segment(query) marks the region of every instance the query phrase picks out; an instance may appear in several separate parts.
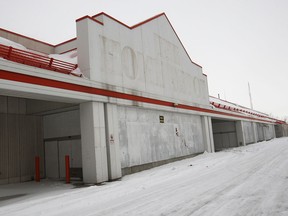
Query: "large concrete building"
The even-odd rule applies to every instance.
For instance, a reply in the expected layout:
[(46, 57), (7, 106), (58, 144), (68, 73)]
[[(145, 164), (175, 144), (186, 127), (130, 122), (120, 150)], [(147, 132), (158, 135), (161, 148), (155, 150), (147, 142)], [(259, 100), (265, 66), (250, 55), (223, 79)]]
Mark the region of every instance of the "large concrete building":
[[(202, 67), (192, 61), (165, 14), (160, 14), (134, 26), (130, 27), (103, 12), (92, 17), (86, 16), (76, 20), (77, 37), (55, 46), (2, 29), (0, 29), (0, 101), (0, 184), (26, 181), (34, 179), (34, 156), (40, 156), (40, 169), (42, 178), (60, 179), (65, 177), (64, 157), (69, 154), (72, 176), (81, 177), (85, 183), (99, 183), (120, 178), (124, 175), (176, 160), (192, 156), (206, 151), (211, 152), (225, 148), (234, 147), (271, 139), (276, 136), (287, 136), (286, 124), (261, 113), (209, 96), (208, 92), (207, 77), (202, 71)], [(63, 59), (71, 63), (56, 60)]]

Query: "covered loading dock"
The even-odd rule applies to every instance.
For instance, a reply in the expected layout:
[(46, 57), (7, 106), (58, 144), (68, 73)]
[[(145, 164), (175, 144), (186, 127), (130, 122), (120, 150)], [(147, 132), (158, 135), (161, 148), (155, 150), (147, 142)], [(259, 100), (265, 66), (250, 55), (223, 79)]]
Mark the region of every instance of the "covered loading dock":
[(77, 106), (75, 107), (71, 107), (70, 110), (57, 110), (61, 112), (53, 113), (43, 116), (44, 130), (44, 136), (45, 158), (46, 177), (52, 179), (65, 179), (65, 156), (69, 154), (70, 160), (70, 168), (71, 176), (74, 177), (82, 178), (82, 162), (81, 145), (80, 124), (79, 107)]
[(236, 121), (220, 119), (212, 119), (212, 126), (214, 143), (215, 151), (219, 151), (226, 148), (230, 148), (239, 146), (238, 142), (236, 125)]
[(275, 134), (274, 125), (272, 124), (240, 120), (223, 119), (217, 118), (212, 118), (212, 126), (214, 143), (215, 151), (219, 151), (227, 148), (231, 148), (241, 146), (272, 139), (275, 138)]
[(284, 123), (275, 125), (275, 134), (277, 138), (280, 137), (288, 136), (288, 125), (286, 124), (282, 124)]
[(57, 179), (63, 178), (64, 159), (65, 155), (70, 155), (71, 175), (77, 177), (82, 177), (81, 156), (80, 125), (79, 114), (79, 106), (74, 104), (46, 101), (0, 95), (0, 184), (21, 182), (33, 180), (35, 176), (35, 157), (40, 156), (40, 174), (41, 178), (47, 177)]

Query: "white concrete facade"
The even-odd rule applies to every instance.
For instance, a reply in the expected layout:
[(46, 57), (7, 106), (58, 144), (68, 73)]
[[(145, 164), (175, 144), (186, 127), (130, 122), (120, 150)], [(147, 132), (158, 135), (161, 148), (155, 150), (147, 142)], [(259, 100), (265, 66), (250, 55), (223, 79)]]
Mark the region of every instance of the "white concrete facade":
[(171, 27), (167, 19), (164, 15), (157, 18), (143, 25), (133, 29), (128, 28), (102, 14), (101, 18), (103, 25), (88, 18), (77, 21), (77, 39), (79, 59), (79, 65), (85, 76), (94, 81), (104, 83), (115, 90), (119, 90), (124, 89), (125, 93), (143, 94), (159, 98), (165, 98), (180, 103), (192, 104), (205, 107), (209, 106), (207, 78), (202, 72), (202, 68), (191, 61), (174, 31)]
[[(0, 160), (7, 162), (8, 154), (19, 155), (18, 142), (12, 140), (11, 124), (19, 127), (19, 119), (30, 118), (37, 122), (32, 131), (27, 131), (18, 136), (27, 136), (32, 133), (39, 142), (36, 146), (43, 160), (41, 171), (43, 177), (64, 178), (64, 157), (69, 154), (73, 170), (81, 173), (85, 183), (99, 183), (121, 178), (124, 174), (138, 171), (165, 163), (206, 152), (213, 152), (220, 149), (240, 146), (274, 138), (275, 134), (273, 122), (225, 110), (219, 110), (211, 106), (209, 100), (207, 77), (202, 72), (202, 68), (192, 61), (165, 14), (161, 14), (135, 26), (129, 27), (106, 14), (102, 13), (91, 17), (86, 16), (77, 20), (77, 38), (55, 46), (31, 40), (23, 36), (13, 37), (13, 33), (0, 30), (0, 36), (15, 40), (31, 49), (45, 53), (61, 53), (71, 50), (77, 49), (78, 63), (84, 77), (76, 77), (8, 61), (0, 58), (0, 95), (0, 102), (8, 101), (6, 105), (0, 104), (0, 127), (0, 139), (0, 148), (5, 149)], [(36, 156), (31, 152), (22, 157), (29, 161), (29, 179), (33, 174), (31, 158)], [(9, 142), (16, 149), (11, 154), (6, 148)], [(0, 182), (10, 182), (9, 177), (0, 175)], [(0, 167), (0, 173), (6, 173), (7, 165)], [(279, 128), (279, 134), (286, 134), (285, 128)], [(7, 105), (10, 112), (21, 112), (11, 116), (7, 112)], [(10, 168), (19, 173), (12, 162)], [(34, 135), (41, 130), (40, 136)]]
[[(203, 75), (201, 67), (191, 61), (165, 15), (160, 16), (136, 28), (128, 28), (108, 16), (102, 14), (95, 17), (98, 22), (90, 18), (81, 19), (77, 21), (77, 41), (78, 63), (85, 77), (92, 81), (105, 84), (105, 89), (120, 92), (171, 101), (176, 104), (182, 103), (209, 108), (207, 77)], [(144, 165), (203, 152), (207, 147), (207, 151), (213, 151), (209, 122), (211, 118), (205, 117), (204, 121), (197, 115), (186, 115), (176, 112), (169, 112), (130, 107), (121, 105), (122, 101), (118, 99), (112, 99), (104, 105), (105, 111), (106, 148), (102, 146), (103, 152), (99, 153), (103, 159), (105, 150), (107, 152), (108, 178), (112, 180), (122, 177), (121, 169)], [(88, 135), (86, 131), (90, 124), (85, 128), (87, 111), (84, 107), (88, 104), (80, 105), (81, 120), (82, 156), (92, 152), (94, 147), (85, 140)], [(90, 161), (93, 166), (89, 168), (89, 174), (106, 171), (104, 161), (96, 162), (97, 155)], [(95, 176), (85, 177), (87, 166), (84, 161), (88, 159), (83, 158), (83, 173), (85, 182), (99, 182), (107, 180), (106, 174), (101, 177)], [(124, 104), (140, 107), (144, 106), (141, 102), (129, 101)], [(159, 123), (159, 116), (163, 116), (165, 123)]]

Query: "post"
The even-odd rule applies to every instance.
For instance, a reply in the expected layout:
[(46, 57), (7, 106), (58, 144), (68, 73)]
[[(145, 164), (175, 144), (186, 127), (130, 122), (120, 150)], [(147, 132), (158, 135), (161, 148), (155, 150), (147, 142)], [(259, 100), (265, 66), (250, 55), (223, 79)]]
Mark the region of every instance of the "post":
[(40, 157), (39, 156), (35, 156), (35, 180), (36, 182), (40, 182)]
[(213, 135), (213, 131), (211, 121), (211, 117), (206, 116), (202, 116), (201, 119), (203, 135), (204, 140), (205, 144), (205, 150), (210, 153), (215, 152), (214, 142)]
[(107, 155), (108, 167), (108, 174), (109, 180), (113, 180), (118, 179), (122, 177), (121, 167), (121, 163), (119, 142), (118, 127), (119, 129), (118, 122), (118, 117), (117, 106), (113, 104), (105, 104), (104, 107), (105, 122), (106, 140)]
[(52, 64), (54, 59), (52, 58), (50, 58), (49, 65), (50, 69), (52, 66)]
[(108, 176), (107, 153), (106, 140), (104, 110), (104, 104), (100, 102), (86, 102), (80, 104), (80, 114), (81, 136), (82, 162), (83, 175), (83, 179), (84, 183), (92, 184), (104, 182), (109, 180)]
[(70, 183), (70, 160), (69, 155), (66, 155), (65, 158), (65, 162), (66, 176), (66, 182), (67, 184)]
[(9, 61), (12, 51), (13, 47), (11, 46), (10, 46), (7, 54), (7, 58)]

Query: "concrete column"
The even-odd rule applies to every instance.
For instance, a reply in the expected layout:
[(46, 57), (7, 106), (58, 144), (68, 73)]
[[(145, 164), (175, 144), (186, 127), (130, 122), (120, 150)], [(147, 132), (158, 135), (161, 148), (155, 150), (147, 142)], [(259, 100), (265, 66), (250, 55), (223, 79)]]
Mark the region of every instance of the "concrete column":
[(243, 122), (241, 121), (236, 121), (236, 129), (238, 144), (238, 146), (246, 146), (244, 131), (243, 126)]
[(207, 117), (209, 132), (210, 142), (211, 148), (211, 152), (215, 152), (214, 138), (213, 135), (212, 121), (211, 117)]
[(273, 135), (272, 134), (273, 137), (271, 138), (276, 138), (276, 134), (274, 125), (271, 125), (272, 129), (271, 128)]
[(203, 135), (205, 146), (205, 150), (208, 152), (215, 152), (213, 136), (213, 132), (212, 128), (211, 117), (203, 116), (201, 117), (202, 125)]
[(108, 180), (107, 156), (106, 145), (105, 125), (104, 114), (104, 104), (99, 102), (89, 102), (80, 104), (80, 112), (81, 134), (82, 156), (83, 177), (84, 183), (100, 183)]
[(122, 177), (121, 164), (120, 156), (119, 143), (119, 137), (118, 118), (117, 105), (110, 104), (105, 104), (104, 106), (105, 110), (105, 114), (106, 136), (107, 153), (108, 165), (108, 172), (109, 180), (113, 180), (118, 179)]
[(254, 143), (257, 143), (258, 141), (258, 136), (257, 123), (253, 122), (252, 125), (253, 123), (253, 127), (254, 139)]
[(264, 127), (263, 126), (264, 140), (267, 141), (268, 139), (268, 131), (267, 127), (268, 127), (266, 123)]

